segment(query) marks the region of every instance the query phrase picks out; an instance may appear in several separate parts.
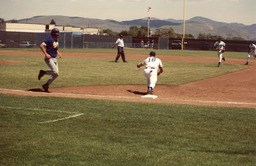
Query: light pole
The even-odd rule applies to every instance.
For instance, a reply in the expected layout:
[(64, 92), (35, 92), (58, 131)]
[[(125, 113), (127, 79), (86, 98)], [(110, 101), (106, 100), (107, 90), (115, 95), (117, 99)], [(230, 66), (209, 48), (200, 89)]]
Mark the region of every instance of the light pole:
[(151, 8), (150, 6), (148, 9), (148, 39), (150, 35), (150, 31), (149, 28), (150, 30), (149, 23), (150, 21), (149, 12)]
[(184, 4), (183, 13), (183, 31), (182, 42), (181, 49), (183, 50), (184, 49), (184, 45), (185, 31), (185, 0), (184, 0)]

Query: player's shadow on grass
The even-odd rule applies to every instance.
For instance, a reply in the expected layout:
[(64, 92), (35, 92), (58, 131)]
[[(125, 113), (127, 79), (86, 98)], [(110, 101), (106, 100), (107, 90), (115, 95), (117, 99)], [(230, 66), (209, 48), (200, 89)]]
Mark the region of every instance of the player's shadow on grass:
[(128, 92), (138, 95), (146, 95), (148, 93), (146, 92), (141, 92), (137, 91), (127, 90)]

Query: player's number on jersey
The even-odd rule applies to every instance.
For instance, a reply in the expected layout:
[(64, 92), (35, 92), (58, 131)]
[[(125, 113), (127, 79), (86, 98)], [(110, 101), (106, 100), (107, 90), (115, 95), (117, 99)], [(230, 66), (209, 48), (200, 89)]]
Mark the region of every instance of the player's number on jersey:
[(156, 58), (149, 58), (148, 62), (155, 62), (156, 60)]

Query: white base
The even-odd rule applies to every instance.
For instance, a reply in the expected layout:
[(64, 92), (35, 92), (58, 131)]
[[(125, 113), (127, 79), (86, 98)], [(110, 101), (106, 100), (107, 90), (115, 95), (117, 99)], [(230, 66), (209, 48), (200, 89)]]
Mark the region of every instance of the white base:
[(147, 95), (141, 96), (141, 98), (150, 98), (155, 99), (159, 97), (155, 95), (151, 95), (149, 94)]

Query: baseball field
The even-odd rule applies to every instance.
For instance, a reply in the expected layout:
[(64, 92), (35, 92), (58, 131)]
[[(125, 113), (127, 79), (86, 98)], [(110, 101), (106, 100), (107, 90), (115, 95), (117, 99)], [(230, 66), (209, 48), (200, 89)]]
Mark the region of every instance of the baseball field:
[(256, 118), (256, 61), (252, 59), (248, 66), (244, 65), (248, 54), (244, 52), (225, 52), (226, 61), (221, 66), (216, 68), (218, 61), (217, 52), (203, 51), (156, 50), (157, 56), (162, 60), (164, 67), (164, 73), (158, 77), (158, 83), (153, 93), (159, 97), (155, 99), (148, 99), (140, 98), (147, 92), (146, 80), (142, 73), (143, 69), (136, 68), (136, 64), (146, 58), (151, 50), (144, 49), (125, 49), (127, 62), (123, 63), (120, 58), (119, 63), (114, 63), (116, 49), (96, 49), (60, 50), (64, 58), (58, 59), (60, 75), (50, 87), (50, 93), (43, 92), (41, 86), (50, 78), (46, 75), (39, 81), (37, 77), (40, 69), (48, 69), (43, 60), (43, 54), (37, 49), (0, 49), (0, 147), (0, 165), (96, 165), (223, 165), (227, 166), (240, 165), (256, 165), (255, 150), (256, 134), (255, 130)]

